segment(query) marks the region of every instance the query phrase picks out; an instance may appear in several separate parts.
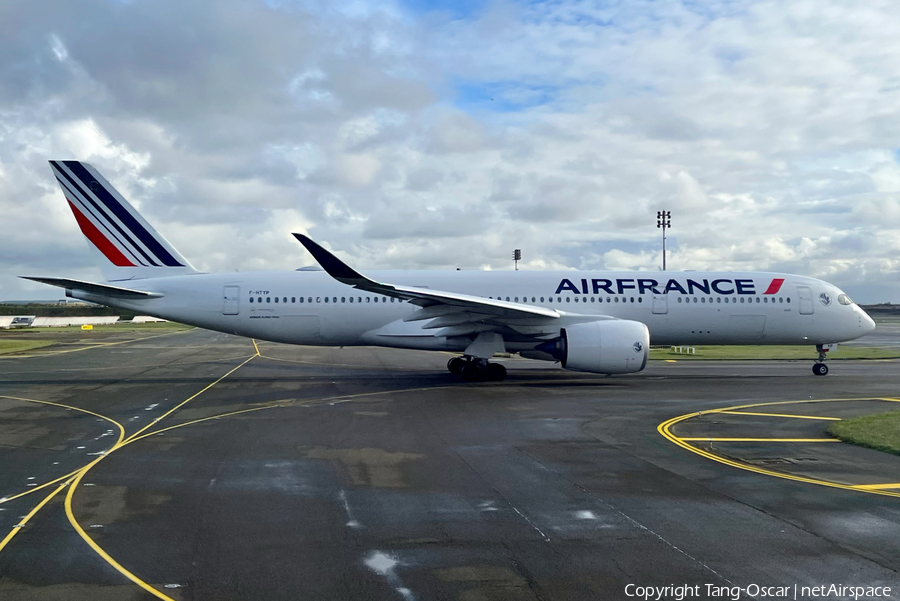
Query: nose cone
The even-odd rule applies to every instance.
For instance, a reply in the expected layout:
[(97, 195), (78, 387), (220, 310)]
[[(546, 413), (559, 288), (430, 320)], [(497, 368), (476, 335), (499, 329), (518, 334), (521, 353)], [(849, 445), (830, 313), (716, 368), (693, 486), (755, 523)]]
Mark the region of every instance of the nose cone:
[(860, 319), (860, 327), (863, 331), (864, 335), (870, 333), (876, 329), (876, 324), (867, 313), (863, 309), (859, 309), (861, 314)]

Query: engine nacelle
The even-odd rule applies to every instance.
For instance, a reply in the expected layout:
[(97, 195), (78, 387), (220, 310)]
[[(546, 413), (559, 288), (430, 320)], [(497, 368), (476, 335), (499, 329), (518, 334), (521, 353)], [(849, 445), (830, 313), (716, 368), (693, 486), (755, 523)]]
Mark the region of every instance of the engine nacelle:
[(606, 320), (574, 324), (561, 330), (561, 338), (559, 342), (560, 359), (563, 367), (572, 370), (608, 374), (634, 373), (643, 370), (647, 363), (649, 351), (649, 332), (645, 324), (636, 321), (624, 320)]

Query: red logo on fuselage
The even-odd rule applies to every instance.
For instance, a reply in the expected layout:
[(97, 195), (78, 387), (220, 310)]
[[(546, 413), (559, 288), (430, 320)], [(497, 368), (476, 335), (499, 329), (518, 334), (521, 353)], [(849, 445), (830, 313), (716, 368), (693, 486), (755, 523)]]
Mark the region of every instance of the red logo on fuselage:
[(763, 294), (765, 295), (769, 295), (778, 293), (783, 284), (785, 280), (782, 278), (774, 278), (766, 290)]

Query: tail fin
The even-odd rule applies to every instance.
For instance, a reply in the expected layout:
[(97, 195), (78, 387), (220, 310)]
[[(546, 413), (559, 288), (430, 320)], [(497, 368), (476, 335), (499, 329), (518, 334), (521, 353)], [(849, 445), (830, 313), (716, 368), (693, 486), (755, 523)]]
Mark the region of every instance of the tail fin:
[(97, 170), (89, 164), (77, 161), (50, 161), (51, 168), (59, 183), (80, 228), (92, 248), (100, 253), (100, 266), (106, 281), (159, 277), (197, 272), (152, 226), (151, 227), (141, 216)]

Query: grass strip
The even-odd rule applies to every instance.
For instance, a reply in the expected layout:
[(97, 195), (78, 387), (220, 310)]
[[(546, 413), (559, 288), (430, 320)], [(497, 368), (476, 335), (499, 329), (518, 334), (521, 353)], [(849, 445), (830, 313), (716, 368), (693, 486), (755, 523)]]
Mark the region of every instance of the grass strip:
[(844, 420), (832, 423), (828, 428), (828, 432), (845, 442), (889, 453), (900, 455), (900, 411), (893, 411), (887, 413), (863, 416)]
[(55, 341), (20, 340), (0, 340), (0, 354), (6, 354), (27, 351), (55, 344)]
[[(813, 346), (749, 345), (726, 346), (698, 345), (691, 347), (697, 351), (693, 354), (672, 352), (669, 347), (659, 349), (655, 348), (650, 351), (650, 360), (807, 360), (814, 361), (818, 355)], [(837, 351), (829, 354), (829, 360), (842, 359), (885, 359), (900, 358), (900, 348), (881, 347), (841, 346)]]

